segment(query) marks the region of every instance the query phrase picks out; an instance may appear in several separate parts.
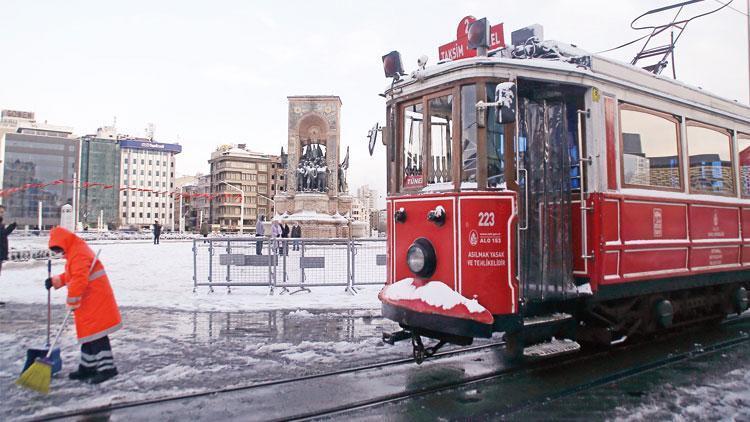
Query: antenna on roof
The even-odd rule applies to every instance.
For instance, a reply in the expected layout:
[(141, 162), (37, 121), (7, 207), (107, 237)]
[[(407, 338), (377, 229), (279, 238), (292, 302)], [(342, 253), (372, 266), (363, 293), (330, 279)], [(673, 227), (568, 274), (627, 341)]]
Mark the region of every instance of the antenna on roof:
[[(630, 63), (635, 66), (639, 61), (646, 58), (662, 56), (656, 63), (643, 67), (643, 69), (655, 74), (660, 74), (669, 62), (667, 58), (671, 59), (673, 78), (677, 79), (674, 58), (675, 44), (685, 30), (688, 23), (693, 20), (716, 12), (728, 6), (731, 2), (725, 3), (719, 2), (722, 6), (708, 12), (691, 17), (686, 19), (678, 20), (680, 14), (685, 6), (703, 1), (705, 0), (690, 0), (650, 10), (635, 18), (631, 23), (631, 28), (637, 30), (650, 29), (651, 33), (644, 37), (646, 41), (641, 49)], [(653, 26), (635, 26), (637, 21), (644, 17), (667, 11), (674, 9), (678, 9), (671, 21), (665, 24)], [(668, 44), (648, 48), (653, 39), (668, 30), (670, 30), (670, 37)]]

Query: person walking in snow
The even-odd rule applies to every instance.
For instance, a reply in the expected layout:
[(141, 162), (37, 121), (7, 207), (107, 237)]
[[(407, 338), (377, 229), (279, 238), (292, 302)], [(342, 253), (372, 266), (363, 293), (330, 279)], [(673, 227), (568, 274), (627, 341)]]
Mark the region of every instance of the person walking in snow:
[(64, 273), (45, 280), (45, 287), (58, 289), (67, 286), (67, 308), (73, 311), (78, 342), (81, 346), (80, 362), (77, 370), (70, 373), (68, 378), (95, 384), (103, 382), (117, 375), (110, 343), (108, 335), (121, 328), (121, 318), (115, 298), (103, 265), (96, 257), (85, 241), (66, 229), (57, 226), (50, 231), (49, 247), (52, 251), (63, 254), (66, 261)]
[(162, 225), (160, 225), (158, 220), (155, 220), (153, 226), (154, 244), (159, 244), (159, 240), (162, 229)]
[[(264, 215), (260, 215), (259, 219), (257, 220), (256, 227), (256, 237), (264, 237), (264, 228), (263, 223), (265, 219)], [(256, 255), (262, 255), (263, 243), (263, 239), (256, 241)]]

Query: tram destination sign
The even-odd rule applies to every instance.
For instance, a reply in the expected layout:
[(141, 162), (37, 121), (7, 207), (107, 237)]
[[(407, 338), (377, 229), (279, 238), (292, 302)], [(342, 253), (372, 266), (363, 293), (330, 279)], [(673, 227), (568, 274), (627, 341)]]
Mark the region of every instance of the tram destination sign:
[[(470, 24), (477, 20), (472, 16), (465, 16), (459, 23), (457, 30), (457, 39), (439, 47), (439, 60), (456, 60), (473, 57), (477, 56), (477, 51), (468, 48), (468, 29)], [(499, 48), (505, 47), (503, 25), (502, 23), (490, 27), (490, 51)]]

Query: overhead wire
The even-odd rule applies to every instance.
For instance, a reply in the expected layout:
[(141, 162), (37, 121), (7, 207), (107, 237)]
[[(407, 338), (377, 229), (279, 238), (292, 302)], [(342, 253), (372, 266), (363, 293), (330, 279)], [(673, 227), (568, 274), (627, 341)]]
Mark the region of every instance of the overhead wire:
[[(646, 29), (650, 29), (653, 31), (659, 27), (654, 26), (634, 27), (635, 22), (646, 15), (660, 11), (667, 10), (668, 8), (680, 6), (680, 12), (684, 6), (702, 0), (694, 0), (676, 4), (670, 7), (651, 10), (635, 18), (631, 23), (631, 28), (637, 30)], [(715, 13), (731, 5), (734, 0), (730, 0), (729, 2), (725, 3), (715, 0), (722, 5), (721, 7), (692, 17), (680, 22), (684, 25), (686, 25), (691, 21), (695, 19)], [(600, 54), (620, 49), (638, 42), (651, 36), (653, 32), (643, 36), (612, 48), (596, 52), (593, 54)]]

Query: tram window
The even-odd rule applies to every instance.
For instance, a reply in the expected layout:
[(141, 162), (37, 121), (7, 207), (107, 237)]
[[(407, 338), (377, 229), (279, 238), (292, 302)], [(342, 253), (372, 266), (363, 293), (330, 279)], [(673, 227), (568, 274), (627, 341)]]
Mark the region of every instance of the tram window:
[[(504, 137), (505, 125), (497, 123), (497, 116), (498, 108), (494, 107), (488, 108), (487, 125), (487, 186), (490, 188), (506, 188), (505, 178), (504, 151), (505, 141)], [(496, 84), (487, 84), (487, 101), (492, 102), (496, 101), (495, 94)]]
[(429, 100), (428, 108), (430, 117), (430, 154), (429, 183), (437, 183), (450, 182), (452, 179), (451, 174), (452, 158), (451, 154), (452, 150), (453, 122), (452, 115), (453, 95), (446, 95)]
[(742, 196), (750, 196), (750, 135), (739, 133), (737, 141), (738, 141), (739, 169), (741, 190)]
[(477, 123), (476, 108), (477, 98), (475, 85), (466, 85), (461, 87), (461, 123), (462, 129), (461, 133), (462, 139), (462, 181), (473, 182), (477, 182)]
[(420, 187), (424, 185), (423, 170), (423, 157), (422, 142), (423, 138), (422, 134), (424, 117), (422, 103), (406, 106), (403, 110), (403, 116), (402, 121), (404, 122), (403, 135), (403, 152), (404, 150), (403, 162), (404, 166), (403, 171), (403, 185), (405, 188), (416, 187)]
[(689, 174), (690, 188), (692, 192), (726, 195), (731, 195), (735, 194), (731, 152), (731, 139), (728, 132), (698, 124), (690, 121), (687, 126), (687, 148), (689, 155)]
[(673, 118), (661, 115), (628, 105), (622, 104), (620, 108), (620, 115), (622, 135), (623, 173), (625, 184), (646, 186), (658, 188), (681, 189), (680, 163), (678, 149), (678, 121)]

